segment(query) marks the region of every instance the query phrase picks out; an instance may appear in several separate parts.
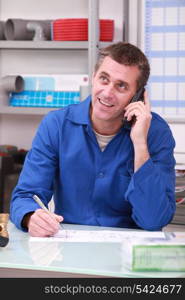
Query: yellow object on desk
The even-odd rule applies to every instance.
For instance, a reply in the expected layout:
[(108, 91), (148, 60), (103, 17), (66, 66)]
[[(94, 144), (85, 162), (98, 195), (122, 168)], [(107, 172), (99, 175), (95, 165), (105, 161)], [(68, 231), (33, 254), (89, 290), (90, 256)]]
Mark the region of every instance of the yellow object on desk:
[(9, 234), (8, 236), (7, 226), (9, 218), (9, 214), (5, 213), (0, 213), (0, 247), (4, 247), (8, 244), (9, 240)]

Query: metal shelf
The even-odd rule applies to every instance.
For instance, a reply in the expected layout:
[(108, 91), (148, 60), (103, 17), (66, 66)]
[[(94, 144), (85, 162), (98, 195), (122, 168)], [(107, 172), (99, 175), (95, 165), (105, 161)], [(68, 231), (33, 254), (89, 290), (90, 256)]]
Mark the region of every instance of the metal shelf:
[(65, 42), (61, 41), (0, 41), (0, 49), (57, 49), (62, 50), (62, 49), (66, 50), (65, 49), (77, 50), (75, 49), (83, 50), (87, 50), (88, 48), (88, 42), (84, 41), (63, 41)]
[(3, 106), (1, 104), (0, 109), (0, 115), (3, 114), (3, 115), (7, 114), (20, 115), (44, 115), (53, 110), (57, 110), (60, 108), (55, 108), (35, 107), (21, 107)]
[[(88, 50), (89, 46), (89, 45), (88, 41), (0, 41), (0, 49), (10, 49), (8, 50), (15, 49), (30, 49), (35, 50), (33, 49), (40, 50), (38, 49), (45, 50), (43, 49), (48, 50), (46, 49), (53, 50)], [(111, 44), (111, 42), (100, 42), (98, 47), (105, 47)]]

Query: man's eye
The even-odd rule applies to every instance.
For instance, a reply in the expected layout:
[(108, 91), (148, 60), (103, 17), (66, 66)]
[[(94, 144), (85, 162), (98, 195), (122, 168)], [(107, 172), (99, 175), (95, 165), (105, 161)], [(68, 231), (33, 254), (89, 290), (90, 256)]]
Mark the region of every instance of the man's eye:
[(124, 89), (125, 88), (125, 84), (123, 83), (119, 83), (118, 86), (119, 88)]
[(101, 83), (102, 82), (107, 83), (108, 81), (107, 77), (103, 76), (100, 76)]
[(123, 91), (127, 89), (127, 87), (125, 83), (121, 82), (117, 84), (117, 89), (121, 91)]

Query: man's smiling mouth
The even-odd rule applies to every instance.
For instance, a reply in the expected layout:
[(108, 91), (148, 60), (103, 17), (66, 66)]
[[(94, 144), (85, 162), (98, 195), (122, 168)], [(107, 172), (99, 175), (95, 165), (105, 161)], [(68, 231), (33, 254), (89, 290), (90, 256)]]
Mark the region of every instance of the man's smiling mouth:
[(97, 98), (99, 102), (103, 105), (107, 107), (113, 107), (114, 105), (107, 102), (99, 98)]

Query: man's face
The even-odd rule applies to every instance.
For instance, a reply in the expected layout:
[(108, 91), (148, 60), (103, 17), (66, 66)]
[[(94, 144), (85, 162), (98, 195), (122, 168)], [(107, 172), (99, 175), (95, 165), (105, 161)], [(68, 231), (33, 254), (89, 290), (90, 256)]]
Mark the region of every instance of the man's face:
[(137, 88), (137, 80), (139, 76), (139, 71), (138, 67), (134, 66), (126, 66), (118, 63), (109, 57), (105, 57), (105, 58), (98, 70), (93, 76), (92, 83), (92, 110), (91, 117), (93, 122), (104, 121), (108, 121), (112, 122), (119, 121), (123, 118), (124, 113), (124, 109), (136, 92)]

